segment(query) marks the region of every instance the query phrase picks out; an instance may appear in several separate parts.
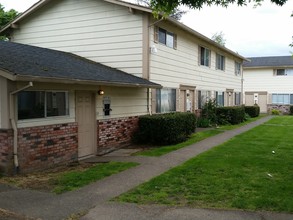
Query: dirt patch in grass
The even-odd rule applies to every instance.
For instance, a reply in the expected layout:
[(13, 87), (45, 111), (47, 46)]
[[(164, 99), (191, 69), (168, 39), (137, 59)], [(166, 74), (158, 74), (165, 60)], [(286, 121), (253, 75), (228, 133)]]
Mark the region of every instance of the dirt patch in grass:
[(77, 163), (73, 163), (52, 168), (46, 169), (48, 170), (35, 172), (28, 174), (21, 174), (13, 176), (5, 177), (0, 178), (0, 184), (12, 185), (13, 186), (26, 189), (30, 189), (48, 192), (50, 192), (54, 189), (55, 185), (54, 183), (56, 178), (61, 175), (69, 172), (70, 171), (82, 171), (94, 166), (98, 164), (95, 163), (75, 162)]
[(20, 215), (10, 211), (3, 209), (0, 208), (0, 219), (3, 220), (35, 220), (37, 219), (27, 217), (25, 216)]

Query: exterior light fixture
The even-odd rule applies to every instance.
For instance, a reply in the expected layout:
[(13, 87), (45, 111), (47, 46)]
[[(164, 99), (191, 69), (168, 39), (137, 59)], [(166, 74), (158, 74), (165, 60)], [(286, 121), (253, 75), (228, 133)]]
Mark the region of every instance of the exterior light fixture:
[(104, 90), (100, 90), (102, 89), (98, 90), (98, 95), (104, 95)]

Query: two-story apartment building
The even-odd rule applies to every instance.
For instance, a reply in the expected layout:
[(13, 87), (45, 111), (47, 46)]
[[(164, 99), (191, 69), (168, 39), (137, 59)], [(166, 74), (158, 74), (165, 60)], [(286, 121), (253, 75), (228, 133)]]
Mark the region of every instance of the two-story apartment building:
[[(242, 63), (245, 58), (225, 47), (221, 46), (213, 41), (179, 22), (171, 18), (161, 19), (155, 19), (149, 8), (116, 0), (41, 0), (1, 30), (1, 32), (9, 35), (10, 41), (30, 45), (72, 53), (77, 55), (161, 85), (162, 88), (121, 88), (101, 84), (100, 86), (94, 88), (89, 86), (78, 87), (70, 86), (63, 82), (48, 84), (42, 84), (34, 83), (35, 87), (30, 87), (26, 91), (60, 91), (69, 91), (69, 106), (77, 106), (76, 100), (78, 91), (86, 91), (94, 97), (92, 101), (96, 121), (93, 125), (97, 131), (96, 146), (92, 152), (86, 156), (93, 155), (102, 150), (114, 147), (120, 146), (123, 142), (116, 138), (118, 133), (131, 136), (117, 125), (123, 120), (132, 121), (137, 121), (137, 116), (145, 114), (178, 111), (194, 111), (202, 106), (207, 98), (215, 98), (219, 105), (231, 106), (241, 104), (242, 82)], [(53, 124), (66, 123), (69, 119), (65, 116), (57, 119), (55, 117), (19, 119), (17, 121), (17, 128), (28, 128), (46, 126)], [(19, 100), (23, 98), (21, 94), (14, 98)], [(97, 90), (102, 90), (104, 94), (97, 94)], [(20, 83), (15, 83), (15, 87), (21, 87)], [(70, 115), (71, 119), (76, 120), (74, 115)], [(11, 129), (9, 125), (4, 129)], [(104, 111), (107, 107), (110, 111)]]
[(265, 113), (269, 112), (273, 109), (279, 110), (285, 114), (289, 112), (289, 106), (293, 104), (293, 56), (274, 56), (272, 57), (257, 57), (247, 58), (251, 61), (244, 62), (243, 67), (243, 73), (245, 80), (244, 79), (245, 104), (248, 105), (259, 104), (261, 112)]

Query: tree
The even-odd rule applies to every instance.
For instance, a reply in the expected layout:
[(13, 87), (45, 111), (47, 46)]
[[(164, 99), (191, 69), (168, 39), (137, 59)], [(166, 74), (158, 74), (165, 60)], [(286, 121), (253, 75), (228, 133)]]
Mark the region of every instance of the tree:
[[(177, 20), (180, 20), (182, 16), (187, 12), (178, 8), (180, 7), (176, 7), (169, 13), (170, 17), (171, 17)], [(148, 6), (146, 7), (151, 7), (151, 0), (137, 0), (137, 4), (139, 5)]]
[(217, 32), (214, 34), (213, 35), (211, 38), (211, 39), (222, 46), (225, 46), (226, 40), (224, 37), (224, 33), (221, 31), (222, 32)]
[[(3, 6), (0, 3), (0, 29), (10, 22), (11, 21), (19, 14), (16, 10), (12, 9), (8, 11), (5, 11)], [(0, 40), (4, 40), (8, 38), (5, 36), (0, 36)]]
[[(212, 5), (217, 5), (221, 6), (226, 7), (231, 4), (236, 4), (240, 6), (247, 5), (247, 3), (252, 2), (257, 3), (255, 4), (260, 4), (265, 0), (150, 0), (150, 5), (154, 12), (154, 15), (157, 16), (162, 13), (165, 17), (166, 16), (170, 15), (175, 8), (177, 8), (181, 5), (183, 5), (193, 9), (199, 9), (203, 7), (205, 5), (211, 6)], [(280, 6), (284, 5), (288, 0), (271, 0), (271, 2), (276, 4)]]

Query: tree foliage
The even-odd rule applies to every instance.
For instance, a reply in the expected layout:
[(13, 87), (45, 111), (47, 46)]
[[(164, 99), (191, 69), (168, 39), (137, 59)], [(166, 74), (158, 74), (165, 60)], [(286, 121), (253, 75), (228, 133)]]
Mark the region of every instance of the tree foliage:
[[(5, 11), (3, 6), (0, 3), (0, 29), (10, 22), (11, 21), (19, 14), (16, 10), (12, 9), (8, 11)], [(6, 39), (6, 36), (0, 36), (0, 40), (2, 40)]]
[[(175, 7), (170, 13), (168, 13), (169, 16), (177, 20), (180, 20), (185, 13), (186, 15), (186, 11), (182, 10), (179, 7)], [(137, 4), (139, 5), (148, 6), (146, 7), (151, 7), (151, 0), (137, 0)]]
[[(154, 10), (154, 14), (155, 16), (161, 14), (165, 16), (167, 16), (171, 14), (174, 9), (180, 7), (178, 6), (183, 5), (193, 9), (199, 9), (206, 5), (210, 6), (212, 5), (216, 5), (226, 7), (231, 4), (236, 4), (240, 6), (243, 6), (250, 2), (253, 2), (257, 4), (261, 4), (264, 0), (150, 0), (150, 4), (153, 10)], [(288, 0), (271, 0), (271, 2), (276, 4), (277, 5), (281, 6), (285, 4)]]
[(214, 34), (213, 35), (211, 38), (211, 39), (222, 46), (225, 46), (226, 42), (226, 39), (224, 38), (224, 34), (221, 30), (221, 32), (218, 32)]

